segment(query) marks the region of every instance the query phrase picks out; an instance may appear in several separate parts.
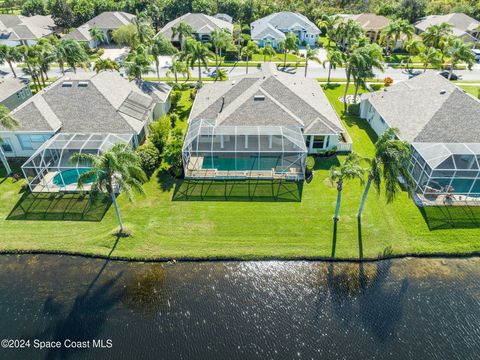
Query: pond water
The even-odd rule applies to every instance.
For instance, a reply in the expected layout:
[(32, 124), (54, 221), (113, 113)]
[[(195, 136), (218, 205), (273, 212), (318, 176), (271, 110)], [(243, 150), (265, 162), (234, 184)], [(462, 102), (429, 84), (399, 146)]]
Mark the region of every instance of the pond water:
[[(404, 259), (365, 264), (312, 262), (233, 262), (164, 264), (154, 263), (130, 263), (62, 256), (36, 255), (0, 256), (0, 308), (1, 316), (0, 339), (25, 339), (47, 341), (90, 341), (90, 348), (38, 350), (31, 347), (22, 349), (0, 349), (0, 358), (5, 359), (271, 359), (479, 359), (480, 350), (480, 258), (460, 259)], [(93, 339), (113, 342), (111, 349), (91, 348)]]

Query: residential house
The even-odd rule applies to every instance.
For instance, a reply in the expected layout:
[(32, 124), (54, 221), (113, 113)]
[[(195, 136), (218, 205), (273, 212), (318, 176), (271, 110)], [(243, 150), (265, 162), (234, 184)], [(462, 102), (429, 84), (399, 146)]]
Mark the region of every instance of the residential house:
[(164, 35), (167, 39), (171, 39), (173, 43), (179, 45), (179, 40), (178, 36), (173, 37), (173, 28), (177, 27), (182, 22), (184, 22), (192, 28), (194, 37), (198, 40), (204, 42), (210, 41), (211, 33), (216, 30), (223, 29), (231, 33), (233, 32), (233, 26), (232, 22), (226, 21), (220, 18), (215, 17), (200, 13), (187, 13), (167, 23), (158, 33)]
[(183, 148), (183, 161), (186, 178), (211, 178), (215, 179), (248, 178), (302, 180), (304, 176), (305, 160), (308, 153), (313, 154), (329, 151), (350, 151), (352, 144), (338, 116), (319, 85), (314, 79), (305, 78), (277, 71), (275, 64), (265, 63), (261, 72), (234, 77), (227, 81), (205, 84), (198, 92), (189, 117), (188, 128)]
[(11, 130), (0, 127), (0, 136), (9, 147), (3, 149), (7, 157), (29, 157), (50, 138), (59, 133), (80, 134), (105, 133), (110, 134), (127, 134), (132, 136), (132, 145), (136, 146), (143, 141), (148, 130), (148, 124), (154, 119), (158, 118), (167, 112), (169, 108), (169, 96), (171, 88), (165, 84), (141, 81), (129, 81), (115, 72), (104, 71), (98, 74), (92, 73), (70, 74), (59, 79), (27, 100), (22, 104), (12, 111), (11, 115), (19, 122), (19, 126)]
[(103, 12), (79, 27), (75, 29), (66, 35), (65, 38), (88, 43), (89, 48), (93, 48), (101, 44), (91, 37), (90, 30), (93, 28), (97, 28), (103, 31), (106, 43), (109, 44), (112, 42), (112, 32), (121, 27), (131, 24), (135, 18), (135, 15), (119, 11), (112, 11), (108, 12)]
[(20, 15), (14, 15), (0, 14), (0, 43), (9, 46), (30, 45), (34, 45), (39, 39), (47, 36), (53, 34), (55, 26), (51, 16), (47, 16), (37, 15), (28, 17)]
[(306, 45), (315, 46), (317, 39), (320, 34), (319, 28), (305, 16), (301, 14), (292, 12), (278, 12), (252, 22), (250, 26), (252, 40), (256, 41), (258, 45), (262, 47), (269, 43), (275, 48), (278, 48), (278, 43), (286, 38), (286, 34), (293, 32), (298, 38), (299, 44)]
[(216, 18), (230, 23), (233, 23), (233, 19), (230, 15), (223, 13), (219, 13), (213, 16)]
[(417, 194), (423, 198), (450, 197), (480, 197), (480, 101), (439, 75), (432, 73), (426, 73), (373, 93), (361, 94), (360, 116), (367, 121), (375, 132), (379, 135), (389, 128), (399, 128), (399, 138), (410, 143), (412, 149), (411, 172), (415, 181)]
[(15, 108), (24, 102), (29, 98), (33, 96), (27, 79), (17, 78), (2, 78), (0, 81), (0, 104), (5, 106), (11, 110)]
[(473, 43), (479, 38), (480, 32), (480, 22), (465, 14), (461, 13), (452, 13), (445, 15), (433, 15), (427, 16), (415, 23), (416, 33), (420, 34), (426, 31), (427, 28), (433, 25), (438, 25), (444, 23), (451, 24), (453, 35), (462, 39), (467, 42)]

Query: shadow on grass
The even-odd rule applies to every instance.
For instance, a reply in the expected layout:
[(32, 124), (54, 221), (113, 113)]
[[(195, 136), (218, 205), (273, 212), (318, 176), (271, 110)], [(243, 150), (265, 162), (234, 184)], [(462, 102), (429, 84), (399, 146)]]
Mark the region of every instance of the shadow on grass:
[(15, 206), (8, 216), (6, 220), (22, 220), (81, 221), (87, 221), (96, 222), (101, 221), (111, 205), (111, 201), (108, 196), (98, 195), (94, 199), (90, 199), (88, 195), (77, 194), (47, 193), (37, 193), (25, 192)]
[(456, 206), (428, 206), (426, 207), (420, 207), (419, 209), (430, 231), (445, 229), (461, 229), (480, 228), (480, 207)]
[(226, 201), (249, 202), (300, 202), (302, 198), (303, 182), (299, 182), (276, 180), (176, 180), (172, 201)]

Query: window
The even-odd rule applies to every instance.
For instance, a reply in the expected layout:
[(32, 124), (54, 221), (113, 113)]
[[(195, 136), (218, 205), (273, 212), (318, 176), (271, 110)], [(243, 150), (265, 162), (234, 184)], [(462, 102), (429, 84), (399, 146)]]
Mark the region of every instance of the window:
[(9, 139), (1, 139), (0, 141), (0, 145), (2, 149), (5, 153), (11, 153), (13, 152), (13, 148)]
[(311, 140), (311, 136), (306, 136), (306, 146), (308, 150), (310, 147)]
[(50, 135), (17, 135), (19, 141), (23, 150), (31, 150), (36, 149), (48, 139), (50, 138)]
[(319, 136), (314, 136), (313, 144), (313, 148), (316, 149), (323, 149), (325, 146), (325, 136), (321, 135)]

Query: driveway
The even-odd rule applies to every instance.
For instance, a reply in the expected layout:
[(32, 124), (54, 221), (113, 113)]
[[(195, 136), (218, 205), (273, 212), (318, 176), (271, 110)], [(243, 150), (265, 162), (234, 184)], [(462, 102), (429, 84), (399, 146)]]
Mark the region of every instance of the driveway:
[(122, 60), (127, 54), (129, 49), (127, 48), (129, 47), (102, 47), (104, 51), (104, 54), (100, 57), (103, 59), (108, 59), (118, 61)]

